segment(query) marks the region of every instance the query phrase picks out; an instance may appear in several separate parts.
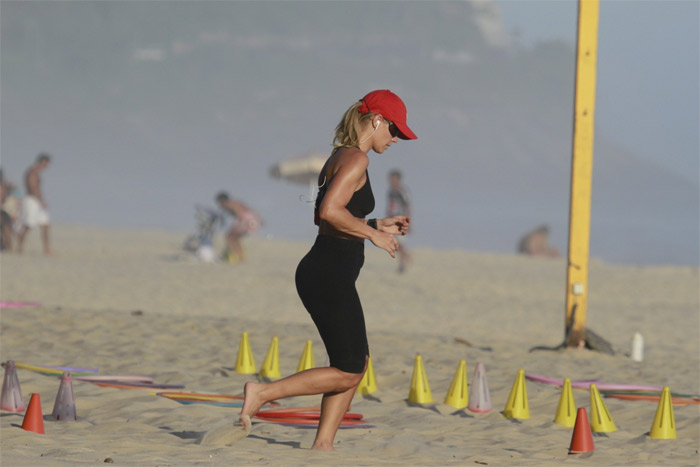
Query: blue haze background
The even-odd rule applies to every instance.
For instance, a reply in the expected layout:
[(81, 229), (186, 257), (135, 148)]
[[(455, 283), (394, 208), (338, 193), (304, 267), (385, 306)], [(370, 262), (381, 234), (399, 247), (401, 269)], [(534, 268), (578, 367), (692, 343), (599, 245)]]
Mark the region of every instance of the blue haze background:
[[(187, 231), (194, 230), (194, 204), (214, 205), (213, 195), (223, 188), (261, 212), (267, 223), (263, 233), (272, 237), (311, 241), (314, 231), (310, 207), (298, 197), (308, 195), (308, 187), (271, 179), (268, 167), (281, 160), (311, 152), (329, 152), (333, 128), (345, 109), (369, 90), (390, 87), (407, 102), (409, 123), (420, 139), (399, 143), (383, 155), (371, 155), (370, 171), (377, 201), (377, 216), (385, 211), (386, 171), (400, 166), (414, 199), (414, 228), (409, 245), (511, 253), (520, 235), (540, 223), (550, 224), (553, 244), (565, 253), (567, 242), (577, 7), (576, 1), (483, 1), (471, 2), (4, 2), (0, 3), (0, 159), (6, 175), (16, 183), (41, 150), (55, 158), (43, 181), (54, 222)], [(699, 264), (699, 84), (699, 1), (601, 1), (591, 239), (591, 255), (609, 261), (642, 264)]]

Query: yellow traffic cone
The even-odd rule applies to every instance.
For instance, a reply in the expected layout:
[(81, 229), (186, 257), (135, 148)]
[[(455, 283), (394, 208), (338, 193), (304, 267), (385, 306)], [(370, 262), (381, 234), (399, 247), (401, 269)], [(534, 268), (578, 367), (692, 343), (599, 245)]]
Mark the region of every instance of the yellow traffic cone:
[(242, 335), (237, 358), (235, 369), (236, 372), (244, 374), (252, 374), (256, 373), (255, 364), (249, 341), (247, 332), (243, 332)]
[(281, 376), (279, 365), (279, 358), (278, 337), (274, 336), (272, 340), (263, 364), (259, 372), (260, 377), (269, 379), (280, 378)]
[(577, 412), (571, 386), (571, 382), (569, 378), (565, 378), (555, 417), (554, 422), (564, 426), (565, 427), (570, 428), (574, 427), (576, 422)]
[(503, 413), (506, 418), (525, 419), (529, 419), (530, 417), (524, 370), (520, 369), (515, 379), (506, 405)]
[(650, 432), (650, 437), (654, 439), (676, 439), (677, 437), (673, 410), (670, 391), (670, 387), (666, 386), (663, 389), (653, 423)]
[(312, 348), (312, 340), (307, 340), (299, 363), (296, 371), (297, 373), (307, 369), (315, 368), (314, 358)]
[(369, 355), (368, 360), (367, 370), (357, 388), (356, 392), (357, 392), (363, 395), (368, 395), (373, 393), (377, 390), (377, 386), (374, 372), (371, 357)]
[(431, 393), (427, 377), (421, 355), (417, 354), (416, 356), (409, 394), (408, 400), (413, 403), (422, 404), (434, 402)]
[(444, 403), (458, 409), (462, 409), (468, 406), (467, 376), (466, 365), (466, 360), (461, 360), (457, 368), (447, 394), (445, 398)]
[(604, 403), (598, 390), (595, 384), (590, 384), (590, 397), (591, 411), (590, 424), (592, 432), (602, 432), (604, 433), (617, 431), (617, 428), (607, 408)]

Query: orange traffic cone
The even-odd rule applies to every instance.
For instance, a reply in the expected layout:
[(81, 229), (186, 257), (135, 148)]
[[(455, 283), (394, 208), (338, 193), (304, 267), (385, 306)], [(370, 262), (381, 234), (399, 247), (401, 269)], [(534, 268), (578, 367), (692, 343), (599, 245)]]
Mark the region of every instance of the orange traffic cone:
[(25, 414), (22, 426), (23, 429), (29, 431), (41, 434), (45, 434), (44, 428), (43, 417), (41, 407), (40, 395), (35, 393), (31, 395), (29, 404)]
[(569, 454), (581, 454), (595, 451), (594, 450), (594, 444), (591, 430), (585, 408), (579, 408), (577, 414), (576, 420), (569, 450)]

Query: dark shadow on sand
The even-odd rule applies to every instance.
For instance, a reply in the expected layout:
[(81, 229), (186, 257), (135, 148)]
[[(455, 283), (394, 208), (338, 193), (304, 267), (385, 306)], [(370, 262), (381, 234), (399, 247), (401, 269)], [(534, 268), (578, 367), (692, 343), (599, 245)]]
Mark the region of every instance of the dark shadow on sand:
[[(200, 439), (208, 432), (206, 431), (184, 431), (176, 432), (170, 431), (170, 434), (182, 439), (186, 440), (193, 439), (195, 440)], [(170, 430), (170, 428), (160, 427), (164, 429)]]
[(382, 402), (381, 399), (378, 398), (371, 395), (362, 395), (362, 398), (369, 401), (377, 402), (381, 403)]
[(441, 414), (440, 412), (435, 405), (425, 405), (411, 402), (407, 400), (406, 399), (406, 403), (408, 407), (412, 407), (421, 408), (428, 410), (433, 411), (439, 414)]
[(507, 418), (502, 410), (501, 412), (499, 412), (506, 420), (514, 424), (521, 425), (523, 424), (522, 421), (516, 418)]
[[(269, 444), (278, 445), (282, 445), (297, 449), (301, 449), (300, 442), (291, 442), (293, 441), (285, 442), (281, 442), (274, 439), (265, 437), (258, 435), (253, 434), (249, 434), (247, 438), (252, 438), (262, 440)], [(315, 426), (310, 428), (316, 428)]]

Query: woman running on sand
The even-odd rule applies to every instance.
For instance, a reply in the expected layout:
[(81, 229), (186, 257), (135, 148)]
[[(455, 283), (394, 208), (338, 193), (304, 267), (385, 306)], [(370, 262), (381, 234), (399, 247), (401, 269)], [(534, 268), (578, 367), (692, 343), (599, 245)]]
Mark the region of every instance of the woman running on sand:
[(368, 171), (370, 149), (380, 155), (399, 139), (417, 139), (406, 123), (406, 107), (398, 96), (387, 90), (375, 90), (349, 108), (335, 129), (334, 148), (319, 176), (319, 192), (316, 202), (315, 220), (319, 228), (315, 244), (299, 264), (296, 273), (297, 292), (317, 327), (330, 358), (330, 367), (309, 369), (270, 383), (247, 382), (244, 387), (245, 397), (239, 421), (245, 430), (250, 430), (251, 419), (266, 402), (292, 396), (323, 394), (319, 426), (312, 449), (333, 450), (334, 438), (344, 415), (348, 410), (355, 391), (366, 370), (369, 352), (362, 307), (354, 285), (364, 261), (364, 239), (368, 239), (376, 246), (385, 250), (394, 258), (398, 247), (395, 235), (405, 235), (410, 221), (406, 215), (379, 219), (364, 219), (375, 207)]

